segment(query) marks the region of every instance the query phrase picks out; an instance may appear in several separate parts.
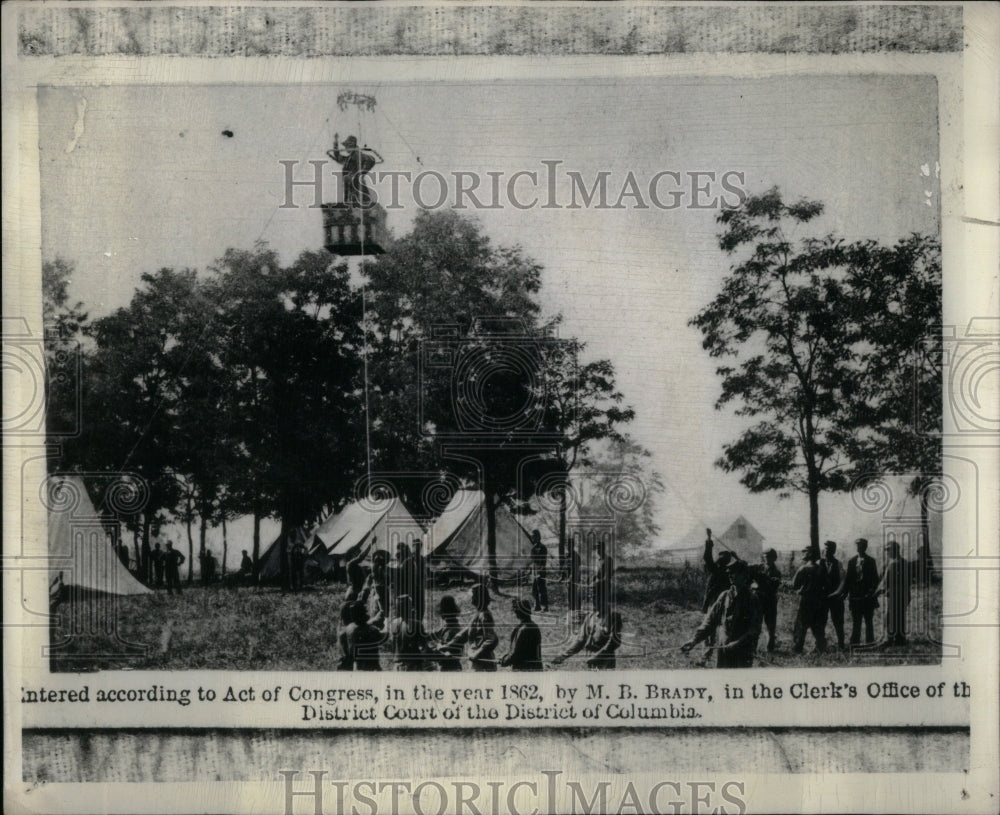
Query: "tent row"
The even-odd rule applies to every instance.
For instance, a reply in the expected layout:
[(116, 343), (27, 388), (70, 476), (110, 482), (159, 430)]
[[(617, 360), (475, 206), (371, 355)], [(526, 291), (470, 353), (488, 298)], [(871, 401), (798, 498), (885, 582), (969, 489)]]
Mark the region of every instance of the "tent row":
[[(485, 574), (489, 569), (485, 499), (480, 490), (458, 490), (442, 513), (425, 529), (410, 513), (399, 498), (374, 499), (349, 504), (339, 512), (329, 517), (309, 534), (297, 529), (290, 542), (302, 542), (306, 549), (306, 579), (333, 578), (342, 574), (348, 562), (361, 554), (363, 562), (369, 563), (372, 549), (385, 549), (393, 556), (402, 542), (412, 550), (418, 541), (423, 544), (423, 553), (432, 572), (444, 576), (460, 577)], [(503, 506), (496, 511), (496, 561), (500, 575), (513, 574), (526, 568), (530, 561), (530, 534), (511, 512)], [(280, 534), (261, 556), (260, 580), (264, 582), (277, 582), (281, 577)]]
[[(373, 499), (349, 504), (310, 532), (295, 530), (288, 543), (302, 543), (306, 549), (306, 579), (314, 581), (340, 576), (348, 561), (360, 554), (367, 563), (373, 548), (387, 549), (394, 556), (399, 542), (412, 547), (420, 540), (431, 572), (449, 576), (476, 576), (489, 571), (485, 498), (480, 490), (457, 490), (446, 508), (426, 529), (413, 517), (399, 499)], [(116, 595), (144, 594), (150, 591), (122, 565), (81, 480), (73, 475), (60, 479), (59, 488), (69, 491), (74, 500), (48, 511), (49, 584)], [(501, 576), (511, 575), (528, 567), (531, 543), (529, 533), (510, 511), (501, 506), (496, 513), (496, 561)], [(261, 582), (277, 583), (281, 574), (280, 534), (261, 554), (259, 574)]]

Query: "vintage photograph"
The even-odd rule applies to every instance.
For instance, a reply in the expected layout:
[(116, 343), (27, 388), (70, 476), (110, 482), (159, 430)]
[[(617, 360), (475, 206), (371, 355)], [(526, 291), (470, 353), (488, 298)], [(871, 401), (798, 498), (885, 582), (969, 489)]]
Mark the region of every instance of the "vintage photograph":
[(65, 376), (47, 404), (53, 451), (43, 497), (49, 506), (52, 670), (137, 669), (482, 671), (853, 666), (939, 662), (942, 518), (955, 491), (942, 472), (941, 264), (937, 84), (933, 76), (785, 77), (781, 78), (323, 84), (307, 86), (38, 88), (46, 351)]
[(992, 812), (997, 799), (998, 413), (996, 36), (1000, 14), (990, 5), (521, 3), (415, 3), (9, 3), (4, 8), (3, 336), (5, 808), (17, 812), (413, 813)]

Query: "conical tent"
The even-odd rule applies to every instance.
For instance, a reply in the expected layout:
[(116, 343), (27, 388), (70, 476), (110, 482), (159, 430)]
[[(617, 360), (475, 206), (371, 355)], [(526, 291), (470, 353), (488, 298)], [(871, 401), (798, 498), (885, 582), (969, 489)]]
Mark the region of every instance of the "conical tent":
[[(477, 575), (488, 574), (490, 567), (487, 537), (487, 521), (484, 494), (478, 490), (461, 490), (456, 493), (447, 507), (428, 530), (428, 563), (433, 570), (467, 572)], [(530, 535), (509, 510), (502, 506), (496, 509), (496, 563), (501, 577), (508, 577), (530, 567)]]
[(117, 595), (137, 595), (151, 593), (151, 590), (138, 581), (121, 563), (80, 478), (75, 476), (58, 478), (50, 491), (51, 503), (56, 506), (48, 511), (48, 544), (50, 585), (61, 579), (62, 585), (77, 590)]
[(733, 552), (741, 559), (748, 563), (755, 564), (760, 562), (762, 556), (764, 536), (751, 525), (741, 514), (718, 539), (719, 544), (718, 551), (728, 550)]

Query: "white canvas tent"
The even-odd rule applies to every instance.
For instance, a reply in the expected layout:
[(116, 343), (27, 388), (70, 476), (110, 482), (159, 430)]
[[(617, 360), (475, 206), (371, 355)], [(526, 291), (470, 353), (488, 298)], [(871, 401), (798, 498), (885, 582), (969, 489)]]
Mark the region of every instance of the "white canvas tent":
[[(428, 530), (428, 563), (433, 570), (467, 572), (479, 575), (488, 573), (489, 567), (485, 497), (480, 490), (458, 490), (447, 507)], [(502, 506), (496, 510), (496, 560), (501, 576), (511, 576), (518, 571), (529, 568), (531, 543), (529, 534), (509, 510)]]
[(322, 523), (312, 535), (311, 548), (318, 549), (321, 544), (328, 555), (340, 562), (347, 561), (375, 539), (377, 548), (389, 550), (391, 556), (395, 553), (397, 542), (407, 543), (412, 547), (414, 542), (421, 539), (424, 530), (398, 498), (373, 499), (360, 502), (352, 502)]
[(113, 548), (112, 542), (106, 531), (81, 479), (73, 475), (58, 479), (51, 492), (53, 508), (48, 511), (48, 545), (50, 586), (61, 580), (62, 585), (78, 591), (89, 591), (115, 595), (140, 595), (152, 592), (137, 580), (122, 564)]
[[(713, 529), (714, 553), (717, 557), (720, 551), (731, 550), (747, 563), (755, 564), (761, 561), (765, 537), (741, 515), (726, 526), (724, 522), (708, 527)], [(700, 564), (702, 560), (706, 535), (704, 526), (695, 526), (682, 538), (663, 552), (676, 561), (686, 561), (692, 565)], [(720, 535), (718, 529), (726, 529)]]
[(718, 536), (716, 547), (717, 552), (727, 550), (734, 552), (739, 558), (748, 563), (755, 564), (761, 561), (764, 536), (746, 520), (741, 514), (726, 530), (722, 535)]

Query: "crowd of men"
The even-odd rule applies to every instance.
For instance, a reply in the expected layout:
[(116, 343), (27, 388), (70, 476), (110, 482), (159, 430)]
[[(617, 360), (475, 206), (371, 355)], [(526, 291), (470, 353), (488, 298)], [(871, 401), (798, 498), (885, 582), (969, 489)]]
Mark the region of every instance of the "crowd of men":
[[(847, 647), (845, 627), (845, 598), (851, 617), (850, 646), (860, 646), (863, 630), (865, 646), (875, 646), (874, 614), (881, 597), (884, 603), (885, 635), (880, 647), (906, 645), (906, 615), (911, 595), (912, 574), (910, 564), (901, 557), (899, 543), (891, 540), (885, 544), (886, 563), (881, 577), (875, 559), (868, 554), (868, 540), (859, 537), (855, 542), (856, 554), (849, 559), (845, 569), (837, 557), (837, 542), (826, 540), (821, 554), (818, 547), (808, 546), (802, 550), (802, 561), (790, 583), (798, 599), (792, 635), (792, 653), (802, 654), (809, 634), (813, 636), (814, 654), (828, 650), (827, 629), (831, 622), (839, 651)], [(752, 667), (762, 631), (767, 630), (766, 651), (776, 650), (778, 595), (782, 580), (774, 548), (765, 551), (762, 564), (747, 564), (727, 549), (716, 554), (709, 529), (703, 557), (707, 580), (703, 606), (704, 619), (690, 640), (680, 647), (686, 653), (703, 641), (707, 644), (703, 665), (714, 650), (718, 667)]]
[[(373, 540), (347, 564), (347, 588), (337, 638), (340, 653), (339, 670), (381, 670), (383, 651), (388, 655), (393, 671), (441, 670), (450, 672), (463, 670), (464, 663), (472, 671), (495, 671), (501, 667), (516, 671), (543, 671), (542, 631), (531, 615), (550, 611), (547, 565), (549, 553), (537, 529), (532, 535), (530, 558), (531, 602), (519, 596), (509, 599), (516, 624), (505, 636), (506, 649), (500, 654), (501, 639), (492, 610), (491, 581), (485, 577), (470, 590), (472, 616), (462, 624), (460, 604), (452, 594), (441, 596), (434, 609), (438, 622), (430, 630), (424, 625), (427, 571), (419, 540), (412, 549), (405, 543), (398, 543), (395, 560)], [(598, 544), (596, 565), (589, 583), (594, 608), (585, 616), (575, 637), (551, 661), (555, 665), (584, 650), (589, 668), (614, 669), (621, 640), (622, 618), (613, 608), (614, 564), (610, 552)], [(362, 566), (370, 553), (371, 567)]]

